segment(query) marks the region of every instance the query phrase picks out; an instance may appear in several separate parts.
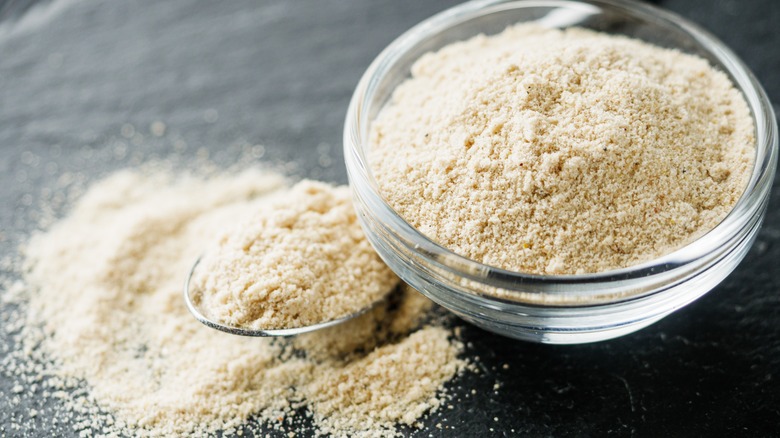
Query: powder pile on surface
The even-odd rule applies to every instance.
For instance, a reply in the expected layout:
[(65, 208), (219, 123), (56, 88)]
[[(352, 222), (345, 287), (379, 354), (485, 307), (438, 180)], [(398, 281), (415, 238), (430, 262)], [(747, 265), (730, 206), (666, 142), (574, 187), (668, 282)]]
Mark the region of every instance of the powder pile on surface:
[(215, 246), (208, 249), (194, 276), (191, 286), (196, 303), (206, 316), (227, 325), (259, 329), (276, 329), (306, 326), (341, 318), (369, 307), (397, 285), (398, 279), (379, 257), (368, 242), (357, 220), (348, 186), (337, 187), (313, 181), (302, 181), (271, 203), (263, 205), (230, 230), (223, 232)]
[(670, 252), (698, 238), (719, 223), (733, 207), (747, 185), (754, 154), (754, 128), (747, 105), (726, 75), (714, 69), (703, 59), (635, 40), (574, 28), (561, 31), (523, 23), (492, 37), (479, 36), (422, 56), (412, 67), (412, 77), (397, 87), (390, 101), (371, 126), (371, 165), (383, 196), (408, 222), (435, 241), (463, 256), (504, 269), (541, 274), (580, 274), (620, 268), (647, 261)]
[[(256, 418), (256, 434), (297, 429), (313, 419), (316, 430), (345, 436), (393, 436), (398, 424), (409, 424), (441, 404), (443, 386), (466, 365), (458, 356), (463, 346), (441, 325), (420, 323), (431, 304), (410, 288), (399, 288), (386, 303), (347, 323), (289, 340), (235, 337), (203, 326), (187, 312), (180, 292), (184, 278), (195, 259), (227, 223), (268, 206), (290, 194), (282, 177), (266, 172), (248, 171), (235, 175), (206, 178), (123, 171), (93, 185), (75, 205), (69, 215), (47, 231), (34, 236), (27, 246), (25, 281), (30, 294), (21, 349), (3, 360), (5, 369), (22, 369), (26, 355), (41, 356), (45, 362), (29, 367), (39, 376), (30, 381), (43, 382), (70, 405), (70, 417), (77, 415), (82, 434), (151, 436), (200, 435), (222, 430), (229, 434), (244, 430), (247, 419)], [(312, 419), (303, 420), (294, 416), (303, 410)]]

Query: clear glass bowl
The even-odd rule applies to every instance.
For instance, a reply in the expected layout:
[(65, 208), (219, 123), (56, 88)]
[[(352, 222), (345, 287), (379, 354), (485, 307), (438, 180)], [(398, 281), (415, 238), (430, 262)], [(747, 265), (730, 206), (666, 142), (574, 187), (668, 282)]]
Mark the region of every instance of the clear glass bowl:
[[(346, 118), (344, 132), (345, 160), (359, 218), (371, 243), (389, 266), (405, 281), (439, 304), (477, 326), (510, 337), (536, 342), (565, 344), (591, 342), (617, 337), (643, 328), (700, 297), (724, 279), (744, 257), (755, 239), (765, 213), (777, 161), (778, 131), (771, 104), (761, 86), (741, 61), (722, 43), (708, 33), (678, 16), (648, 5), (622, 0), (596, 0), (588, 2), (545, 0), (515, 1), (490, 0), (469, 2), (435, 15), (406, 32), (387, 47), (370, 66), (356, 88)], [(369, 147), (368, 134), (370, 124), (398, 84), (409, 77), (411, 65), (423, 54), (481, 33), (494, 35), (513, 23), (535, 21), (549, 27), (577, 26), (614, 34), (620, 34), (701, 56), (728, 74), (745, 96), (755, 121), (757, 145), (753, 172), (746, 191), (731, 212), (716, 228), (682, 249), (647, 263), (623, 269), (587, 275), (532, 275), (498, 269), (460, 256), (430, 240), (402, 219), (382, 198), (368, 164)]]

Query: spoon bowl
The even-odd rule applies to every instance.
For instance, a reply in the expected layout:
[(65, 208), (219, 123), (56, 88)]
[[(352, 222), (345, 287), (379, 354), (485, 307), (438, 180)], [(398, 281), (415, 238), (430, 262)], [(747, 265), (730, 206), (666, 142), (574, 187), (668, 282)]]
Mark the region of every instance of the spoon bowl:
[(302, 334), (331, 327), (345, 322), (364, 314), (375, 306), (380, 302), (384, 301), (384, 297), (376, 301), (372, 304), (366, 307), (345, 316), (311, 325), (289, 328), (280, 328), (258, 329), (226, 325), (208, 318), (198, 307), (193, 297), (190, 285), (194, 273), (202, 258), (202, 256), (195, 261), (186, 278), (184, 286), (184, 299), (187, 307), (190, 312), (198, 321), (211, 328), (231, 334), (236, 335), (252, 337), (284, 337)]

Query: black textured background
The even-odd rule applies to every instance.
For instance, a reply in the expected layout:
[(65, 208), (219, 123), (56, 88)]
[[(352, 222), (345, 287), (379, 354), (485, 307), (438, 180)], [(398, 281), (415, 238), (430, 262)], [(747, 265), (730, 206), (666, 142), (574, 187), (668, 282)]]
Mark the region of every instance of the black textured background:
[[(208, 1), (171, 0), (105, 1), (98, 0), (0, 1), (0, 254), (11, 254), (37, 221), (37, 199), (65, 173), (88, 182), (107, 172), (153, 157), (206, 155), (223, 166), (231, 163), (250, 145), (265, 144), (264, 162), (297, 162), (292, 173), (346, 183), (341, 150), (341, 126), (351, 92), (368, 63), (392, 39), (417, 22), (455, 3), (451, 1), (388, 0)], [(770, 210), (758, 240), (742, 265), (723, 283), (705, 297), (647, 329), (613, 341), (577, 346), (546, 346), (512, 341), (465, 325), (464, 337), (473, 344), (467, 354), (479, 356), (484, 372), (454, 382), (455, 408), (431, 416), (420, 436), (780, 436), (780, 187), (775, 184)], [(775, 103), (780, 102), (780, 2), (773, 0), (655, 1), (704, 26), (730, 45), (756, 74)], [(70, 427), (48, 429), (50, 411), (36, 402), (13, 403), (12, 379), (0, 376), (0, 436), (78, 436)], [(44, 411), (17, 430), (10, 426), (33, 407)], [(165, 137), (150, 136), (149, 124), (159, 120), (167, 125)], [(137, 144), (121, 135), (123, 124), (135, 127)]]

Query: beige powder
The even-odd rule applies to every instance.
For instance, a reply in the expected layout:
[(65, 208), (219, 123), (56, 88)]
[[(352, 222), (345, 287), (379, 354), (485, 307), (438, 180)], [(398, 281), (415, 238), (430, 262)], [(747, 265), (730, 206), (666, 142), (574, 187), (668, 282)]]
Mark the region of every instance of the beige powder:
[(753, 123), (744, 99), (727, 77), (700, 58), (634, 40), (575, 28), (563, 31), (525, 24), (514, 26), (495, 36), (479, 36), (423, 56), (412, 68), (412, 77), (396, 89), (391, 101), (371, 126), (372, 167), (382, 193), (393, 208), (422, 233), (459, 254), (487, 264), (511, 270), (542, 274), (580, 274), (630, 266), (670, 252), (705, 234), (725, 217), (742, 193), (749, 177), (754, 153)]
[[(62, 221), (31, 239), (27, 248), (25, 280), (28, 296), (26, 326), (19, 341), (23, 348), (2, 359), (5, 370), (33, 370), (32, 382), (46, 382), (54, 395), (65, 400), (70, 411), (61, 415), (76, 422), (84, 435), (180, 436), (209, 434), (219, 430), (235, 433), (251, 416), (260, 419), (259, 430), (291, 431), (300, 426), (293, 414), (296, 408), (309, 409), (318, 429), (339, 435), (386, 436), (395, 434), (396, 424), (409, 424), (440, 404), (442, 386), (463, 368), (464, 362), (457, 357), (462, 347), (447, 330), (435, 325), (418, 325), (430, 302), (406, 288), (364, 316), (330, 329), (289, 340), (235, 337), (203, 326), (188, 313), (182, 300), (182, 281), (196, 257), (213, 241), (225, 224), (270, 205), (290, 194), (282, 177), (268, 172), (248, 171), (236, 175), (205, 178), (126, 171), (95, 184)], [(25, 365), (42, 352), (41, 362)], [(69, 389), (80, 387), (82, 381), (88, 392)], [(345, 388), (351, 396), (347, 397), (337, 388)]]
[[(429, 395), (436, 393), (441, 383), (457, 372), (460, 366), (445, 329), (432, 327), (426, 330), (416, 332), (397, 345), (375, 349), (365, 359), (349, 363), (342, 367), (326, 369), (320, 378), (312, 380), (307, 390), (308, 400), (315, 406), (315, 418), (327, 433), (388, 425), (396, 421), (411, 425), (426, 412), (440, 406), (440, 400)], [(440, 359), (431, 361), (431, 357)]]
[(260, 329), (294, 328), (332, 320), (352, 314), (371, 306), (396, 286), (398, 279), (379, 257), (368, 242), (356, 218), (349, 189), (311, 181), (302, 181), (267, 205), (262, 205), (231, 229), (222, 233), (214, 247), (208, 249), (193, 278), (193, 294), (200, 309), (211, 319), (232, 326)]

